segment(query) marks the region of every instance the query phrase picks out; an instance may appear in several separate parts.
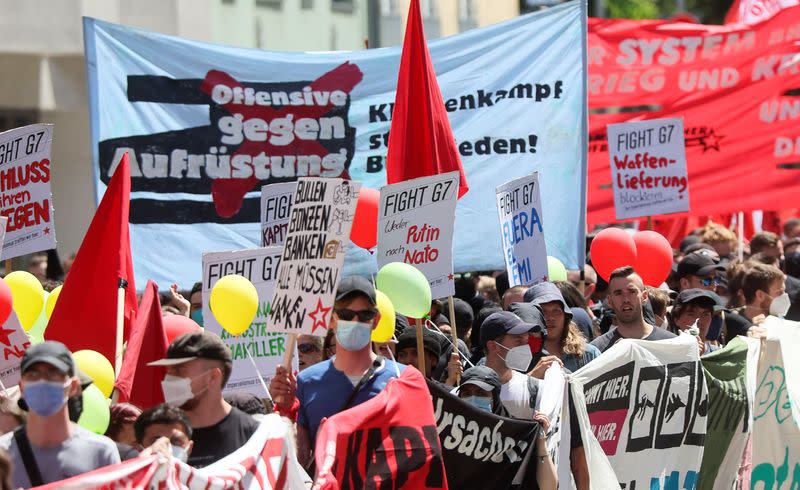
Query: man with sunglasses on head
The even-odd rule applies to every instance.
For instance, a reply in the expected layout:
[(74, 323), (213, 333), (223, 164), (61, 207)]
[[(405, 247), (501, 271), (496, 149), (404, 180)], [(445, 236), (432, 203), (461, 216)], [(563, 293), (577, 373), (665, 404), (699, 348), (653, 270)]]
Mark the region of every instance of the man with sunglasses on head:
[(406, 367), (377, 355), (371, 350), (371, 333), (376, 327), (380, 318), (376, 305), (376, 292), (370, 281), (362, 277), (352, 276), (342, 280), (338, 288), (330, 328), (334, 331), (337, 345), (336, 356), (332, 359), (315, 364), (298, 375), (296, 382), (283, 366), (279, 366), (270, 384), (270, 392), (280, 413), (289, 413), (296, 397), (299, 402), (297, 422), (298, 459), (303, 466), (307, 466), (312, 457), (318, 428), (323, 419), (369, 400), (380, 392), (390, 380)]

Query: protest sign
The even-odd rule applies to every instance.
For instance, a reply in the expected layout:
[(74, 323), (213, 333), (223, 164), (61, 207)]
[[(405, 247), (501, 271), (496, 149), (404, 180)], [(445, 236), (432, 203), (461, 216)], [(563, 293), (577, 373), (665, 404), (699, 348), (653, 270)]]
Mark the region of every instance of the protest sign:
[(683, 121), (679, 118), (673, 118), (609, 125), (607, 129), (614, 191), (614, 201), (617, 219), (621, 219), (689, 211), (689, 192), (684, 142)]
[(53, 124), (34, 124), (0, 133), (0, 214), (8, 218), (1, 258), (8, 259), (35, 252), (55, 248), (56, 243), (51, 188), (50, 157)]
[(6, 388), (18, 385), (21, 375), (21, 370), (20, 366), (23, 355), (27, 349), (31, 344), (28, 336), (23, 329), (15, 312), (12, 310), (6, 322), (0, 329), (0, 347), (2, 347), (2, 358), (0, 358), (0, 383)]
[[(233, 360), (233, 371), (225, 389), (231, 391), (248, 391), (259, 396), (264, 396), (264, 391), (249, 359), (248, 354), (253, 358), (262, 377), (268, 382), (274, 373), (276, 367), (282, 363), (287, 343), (285, 334), (266, 331), (271, 299), (273, 295), (282, 248), (278, 246), (244, 250), (207, 253), (203, 254), (202, 266), (203, 272), (202, 292), (203, 302), (203, 322), (206, 330), (220, 336), (230, 348)], [(232, 336), (217, 322), (210, 308), (208, 299), (214, 286), (219, 279), (230, 274), (238, 274), (251, 281), (258, 292), (259, 304), (256, 316), (247, 331), (238, 336)], [(295, 360), (294, 369), (298, 369)]]
[(407, 366), (399, 378), (392, 379), (380, 393), (371, 399), (354, 407), (336, 414), (324, 420), (317, 434), (315, 461), (318, 472), (315, 487), (324, 490), (351, 488), (391, 488), (444, 489), (448, 487), (431, 399), (424, 376), (412, 366)]
[(286, 240), (283, 248), (277, 275), (277, 283), (271, 304), (268, 327), (271, 331), (324, 336), (328, 328), (342, 266), (358, 199), (359, 183), (340, 179), (300, 178), (297, 183)]
[[(680, 337), (659, 342), (624, 339), (572, 375), (571, 389), (590, 470), (607, 470), (609, 462), (621, 488), (694, 488), (704, 449), (708, 401), (705, 381), (695, 338), (690, 336)], [(594, 451), (599, 443), (602, 453)]]
[(496, 188), (496, 200), (500, 223), (500, 232), (503, 252), (510, 286), (523, 285), (530, 285), (547, 280), (548, 270), (546, 245), (543, 232), (542, 215), (538, 177), (536, 171), (533, 175), (513, 180)]
[(171, 456), (167, 457), (157, 454), (136, 458), (114, 465), (104, 467), (88, 473), (36, 488), (44, 490), (66, 489), (73, 490), (83, 489), (174, 488), (213, 488), (223, 490), (245, 488), (249, 490), (273, 490), (305, 488), (304, 476), (299, 471), (295, 451), (294, 436), (278, 414), (269, 414), (264, 417), (258, 428), (244, 446), (213, 464), (197, 470)]
[(428, 388), (433, 399), (434, 415), (440, 442), (448, 484), (453, 488), (511, 488), (513, 481), (518, 478), (518, 484), (522, 484), (522, 488), (534, 488), (536, 480), (536, 463), (529, 453), (535, 450), (535, 438), (540, 428), (537, 422), (501, 417), (474, 407), (447, 391), (439, 384), (428, 381)]
[(261, 189), (261, 230), (262, 234), (261, 247), (278, 246), (282, 246), (286, 237), (290, 215), (293, 196), (296, 188), (296, 182), (288, 182), (282, 183), (265, 185)]
[(430, 283), (432, 299), (443, 298), (455, 294), (452, 257), (454, 225), (459, 183), (459, 172), (448, 173), (420, 178), (381, 187), (378, 220), (377, 262), (379, 268), (391, 262), (403, 262), (412, 265), (422, 272)]
[[(94, 165), (98, 197), (102, 194), (118, 153), (127, 148), (131, 153), (131, 232), (135, 243), (136, 274), (165, 284), (197, 281), (197, 269), (190, 266), (206, 250), (229, 250), (258, 246), (260, 229), (258, 192), (262, 185), (308, 176), (338, 177), (356, 180), (375, 190), (386, 184), (385, 163), (401, 47), (346, 52), (288, 53), (220, 46), (155, 33), (88, 18), (84, 22)], [(429, 42), (430, 54), (471, 191), (459, 201), (453, 256), (455, 270), (490, 270), (504, 267), (500, 242), (488, 239), (497, 233), (497, 214), (490, 206), (498, 184), (539, 171), (543, 183), (542, 200), (551, 227), (546, 238), (548, 253), (575, 270), (583, 263), (587, 124), (586, 107), (586, 2), (568, 2), (554, 8)], [(374, 256), (353, 247), (348, 253), (348, 271), (364, 274), (377, 270)], [(164, 269), (162, 255), (186, 258)], [(490, 65), (494, 76), (483, 76)]]

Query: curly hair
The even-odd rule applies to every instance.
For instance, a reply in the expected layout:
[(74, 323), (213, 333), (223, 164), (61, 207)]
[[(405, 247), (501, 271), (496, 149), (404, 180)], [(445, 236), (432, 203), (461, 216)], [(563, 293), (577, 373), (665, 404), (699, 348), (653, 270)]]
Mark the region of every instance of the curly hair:
[(577, 356), (581, 356), (584, 354), (588, 342), (586, 338), (574, 322), (570, 321), (567, 326), (563, 330), (561, 342), (564, 354), (569, 354)]
[(713, 245), (715, 243), (727, 243), (732, 247), (736, 247), (738, 244), (738, 239), (735, 233), (723, 225), (709, 221), (701, 230), (700, 237), (703, 242)]

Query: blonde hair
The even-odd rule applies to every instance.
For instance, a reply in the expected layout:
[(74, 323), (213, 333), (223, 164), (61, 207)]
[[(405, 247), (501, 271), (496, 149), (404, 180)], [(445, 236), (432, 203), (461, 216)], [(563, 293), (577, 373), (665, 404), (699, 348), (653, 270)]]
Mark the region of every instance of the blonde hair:
[(573, 321), (570, 321), (564, 330), (565, 334), (562, 334), (562, 346), (564, 354), (569, 354), (577, 356), (582, 356), (586, 350), (587, 340)]
[(715, 243), (727, 243), (732, 247), (736, 247), (739, 242), (735, 233), (723, 225), (710, 221), (701, 229), (700, 238), (702, 242), (712, 245)]

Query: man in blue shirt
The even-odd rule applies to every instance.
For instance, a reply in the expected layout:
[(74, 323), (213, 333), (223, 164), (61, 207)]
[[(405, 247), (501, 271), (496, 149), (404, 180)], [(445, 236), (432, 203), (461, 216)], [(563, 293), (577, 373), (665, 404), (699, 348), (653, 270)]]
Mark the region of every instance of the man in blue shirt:
[[(323, 419), (364, 402), (380, 392), (391, 378), (397, 377), (405, 366), (378, 356), (372, 351), (370, 338), (380, 319), (380, 315), (376, 307), (375, 290), (371, 282), (362, 277), (355, 276), (342, 279), (338, 289), (330, 329), (334, 330), (337, 344), (336, 357), (309, 367), (298, 375), (296, 383), (296, 396), (299, 401), (297, 424), (298, 460), (305, 467), (312, 456), (318, 428)], [(294, 385), (288, 372), (282, 366), (277, 369), (269, 390), (275, 400), (284, 400), (277, 403), (292, 406)]]

